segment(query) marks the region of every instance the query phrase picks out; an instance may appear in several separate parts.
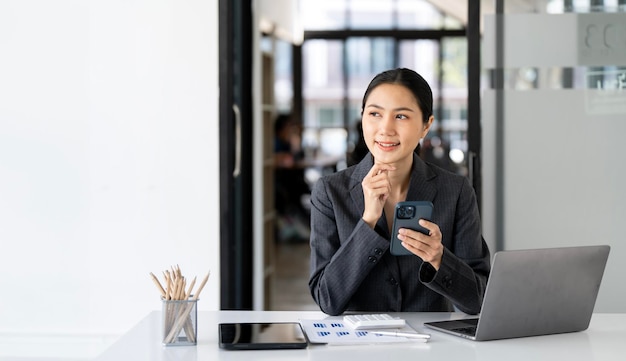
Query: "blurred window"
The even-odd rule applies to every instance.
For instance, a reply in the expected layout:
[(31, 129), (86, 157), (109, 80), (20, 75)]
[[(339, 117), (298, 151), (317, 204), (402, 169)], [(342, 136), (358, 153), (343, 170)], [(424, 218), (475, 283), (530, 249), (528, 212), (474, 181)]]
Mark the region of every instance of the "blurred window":
[[(467, 111), (467, 44), (465, 36), (456, 34), (453, 38), (444, 34), (444, 29), (462, 30), (462, 25), (451, 17), (444, 14), (426, 0), (300, 0), (300, 11), (307, 16), (303, 17), (305, 31), (316, 30), (333, 31), (333, 36), (321, 36), (305, 40), (302, 46), (303, 100), (303, 146), (308, 154), (349, 152), (359, 139), (358, 126), (361, 116), (361, 104), (363, 95), (373, 76), (385, 70), (400, 67), (410, 68), (421, 74), (432, 87), (436, 122), (431, 134), (448, 147), (452, 141), (461, 152), (467, 152)], [(350, 35), (354, 30), (373, 33), (377, 36)], [(407, 39), (406, 30), (415, 30), (415, 39)], [(462, 165), (452, 165), (451, 170), (463, 172)], [(420, 31), (428, 31), (427, 38), (418, 38)]]

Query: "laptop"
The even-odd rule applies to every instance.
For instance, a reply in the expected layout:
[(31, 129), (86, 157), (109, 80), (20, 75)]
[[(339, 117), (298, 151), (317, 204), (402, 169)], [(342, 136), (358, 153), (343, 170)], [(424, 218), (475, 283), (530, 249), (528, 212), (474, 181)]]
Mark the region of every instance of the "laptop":
[(589, 246), (503, 251), (495, 254), (483, 301), (481, 313), (478, 318), (432, 322), (424, 322), (425, 327), (477, 341), (504, 339), (581, 331), (588, 328), (594, 308), (610, 249), (606, 244), (598, 246)]

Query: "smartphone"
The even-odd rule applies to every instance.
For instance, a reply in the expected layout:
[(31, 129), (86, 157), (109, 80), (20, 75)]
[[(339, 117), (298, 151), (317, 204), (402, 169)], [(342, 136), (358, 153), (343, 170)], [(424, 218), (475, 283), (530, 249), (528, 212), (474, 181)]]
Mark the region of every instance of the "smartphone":
[(402, 241), (397, 238), (398, 229), (402, 228), (406, 228), (418, 231), (428, 235), (428, 230), (418, 224), (420, 219), (431, 220), (433, 209), (433, 204), (428, 201), (405, 201), (403, 202), (398, 202), (395, 208), (391, 239), (390, 244), (390, 253), (395, 256), (410, 255), (414, 255), (401, 245)]
[(285, 322), (253, 323), (244, 322), (242, 323), (220, 323), (218, 331), (219, 337), (219, 346), (224, 349), (231, 350), (252, 350), (275, 349), (302, 349), (307, 347), (308, 342), (300, 323), (294, 322)]

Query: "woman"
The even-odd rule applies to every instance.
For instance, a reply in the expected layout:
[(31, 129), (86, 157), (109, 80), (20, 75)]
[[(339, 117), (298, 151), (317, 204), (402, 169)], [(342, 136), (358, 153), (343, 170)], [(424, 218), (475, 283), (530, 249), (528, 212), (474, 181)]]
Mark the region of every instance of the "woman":
[[(369, 85), (362, 101), (362, 121), (363, 133), (369, 152), (360, 163), (344, 170), (321, 178), (313, 188), (311, 202), (311, 271), (309, 285), (313, 298), (324, 313), (337, 316), (347, 310), (368, 312), (453, 311), (455, 307), (469, 314), (479, 313), (490, 268), (490, 253), (481, 233), (480, 218), (474, 192), (467, 179), (422, 161), (415, 151), (433, 123), (431, 88), (420, 75), (410, 69), (395, 69), (378, 74)], [(395, 205), (403, 200), (424, 200), (434, 203), (432, 222), (421, 219), (419, 224), (429, 230), (429, 235), (406, 229), (400, 229), (398, 237), (413, 255), (395, 257), (388, 252)]]

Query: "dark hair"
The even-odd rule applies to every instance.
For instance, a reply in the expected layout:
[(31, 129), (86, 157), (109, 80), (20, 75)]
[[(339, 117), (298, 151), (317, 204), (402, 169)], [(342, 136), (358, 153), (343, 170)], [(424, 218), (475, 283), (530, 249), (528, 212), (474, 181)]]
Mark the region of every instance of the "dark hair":
[(373, 89), (382, 84), (397, 84), (405, 87), (412, 92), (418, 104), (423, 115), (423, 120), (425, 124), (433, 113), (433, 102), (432, 91), (429, 85), (423, 77), (413, 70), (405, 68), (399, 68), (381, 72), (373, 78), (369, 84), (366, 90), (363, 98), (361, 111), (363, 112), (368, 97)]
[(274, 126), (274, 133), (277, 134), (284, 128), (292, 122), (292, 119), (291, 114), (285, 113), (280, 113), (276, 116)]

